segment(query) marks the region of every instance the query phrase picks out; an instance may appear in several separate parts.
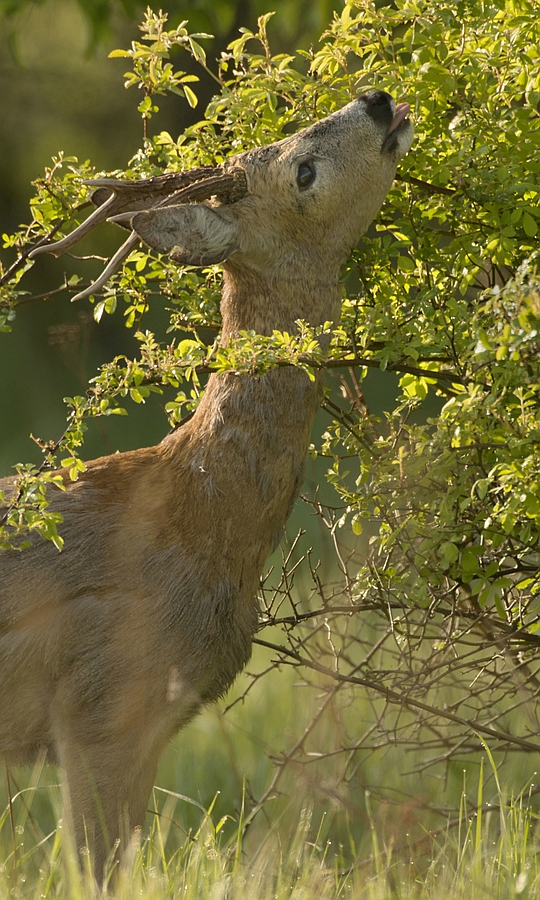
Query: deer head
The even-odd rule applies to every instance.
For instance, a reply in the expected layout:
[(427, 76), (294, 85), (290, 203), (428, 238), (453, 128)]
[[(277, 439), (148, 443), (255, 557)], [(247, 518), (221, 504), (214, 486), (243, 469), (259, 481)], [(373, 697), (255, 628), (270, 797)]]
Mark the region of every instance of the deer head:
[(406, 102), (396, 106), (391, 96), (381, 90), (363, 95), (335, 113), (292, 136), (270, 145), (238, 154), (221, 167), (206, 167), (136, 182), (102, 179), (87, 183), (95, 187), (91, 200), (98, 208), (79, 228), (58, 243), (35, 248), (32, 255), (46, 251), (61, 255), (105, 218), (130, 229), (132, 234), (112, 258), (99, 279), (73, 299), (79, 299), (99, 290), (140, 240), (161, 253), (167, 253), (179, 264), (202, 266), (220, 263), (237, 278), (260, 276), (270, 282), (284, 278), (324, 283), (336, 277), (338, 269), (380, 208), (394, 177), (397, 163), (410, 147), (413, 133)]

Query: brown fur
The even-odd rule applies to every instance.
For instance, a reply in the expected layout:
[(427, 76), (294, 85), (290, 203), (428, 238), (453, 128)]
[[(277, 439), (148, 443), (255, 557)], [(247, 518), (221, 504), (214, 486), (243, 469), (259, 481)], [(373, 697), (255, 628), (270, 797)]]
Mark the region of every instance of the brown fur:
[[(29, 764), (44, 747), (62, 769), (67, 816), (77, 848), (89, 841), (100, 872), (109, 848), (142, 823), (161, 752), (167, 742), (202, 706), (224, 693), (248, 660), (257, 623), (257, 587), (265, 559), (276, 545), (301, 485), (312, 423), (318, 405), (318, 387), (300, 370), (277, 369), (262, 377), (212, 376), (194, 418), (157, 446), (96, 459), (65, 493), (55, 493), (52, 507), (62, 513), (65, 548), (60, 555), (51, 543), (36, 538), (28, 550), (0, 554), (0, 752), (9, 762)], [(176, 205), (129, 214), (132, 227), (145, 241), (185, 262), (224, 261), (223, 341), (247, 328), (268, 335), (273, 329), (292, 330), (299, 317), (315, 325), (339, 317), (339, 268), (380, 207), (393, 178), (397, 161), (409, 148), (413, 131), (406, 119), (392, 135), (394, 107), (387, 95), (371, 94), (357, 100), (325, 120), (280, 143), (235, 157), (232, 164), (246, 173), (247, 194), (235, 202)], [(300, 191), (296, 179), (299, 164), (307, 159), (317, 167), (313, 185)], [(5, 478), (0, 488), (10, 490), (13, 482)]]

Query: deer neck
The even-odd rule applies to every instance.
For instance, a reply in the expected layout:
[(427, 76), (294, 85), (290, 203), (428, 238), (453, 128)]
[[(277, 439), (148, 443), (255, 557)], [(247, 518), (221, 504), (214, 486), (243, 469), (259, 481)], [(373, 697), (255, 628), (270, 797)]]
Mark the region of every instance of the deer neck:
[[(311, 380), (305, 371), (292, 367), (280, 367), (260, 376), (212, 375), (197, 411), (188, 424), (169, 440), (188, 441), (181, 464), (190, 468), (198, 504), (206, 508), (207, 523), (216, 520), (216, 543), (231, 580), (244, 586), (251, 594), (255, 591), (265, 559), (277, 543), (302, 484), (311, 431), (319, 400), (319, 379)], [(230, 283), (226, 286), (223, 307), (224, 343), (244, 328), (268, 334), (275, 328), (292, 331), (296, 318), (307, 317), (309, 297), (299, 295), (306, 285), (294, 285), (295, 291), (283, 291), (277, 298), (266, 282), (255, 294)], [(340, 293), (336, 277), (330, 291), (321, 291), (310, 300), (319, 310), (307, 320), (314, 324), (320, 324), (334, 317), (339, 306)]]
[[(286, 366), (276, 368), (261, 376), (213, 375), (210, 379), (203, 399), (193, 420), (201, 439), (225, 440), (231, 432), (244, 434), (247, 446), (275, 452), (279, 457), (285, 448), (294, 448), (299, 455), (305, 457), (310, 431), (318, 403), (319, 379), (311, 380), (304, 370)], [(252, 272), (226, 270), (222, 304), (223, 327), (221, 344), (226, 345), (243, 331), (251, 331), (268, 336), (275, 330), (293, 332), (297, 330), (296, 320), (302, 319), (314, 326), (336, 319), (339, 312), (341, 293), (337, 276), (329, 278), (328, 273), (310, 273), (309, 277), (264, 278)]]
[(302, 320), (313, 326), (322, 325), (328, 321), (336, 321), (339, 316), (341, 293), (339, 286), (339, 269), (331, 267), (321, 268), (315, 264), (310, 271), (294, 272), (294, 261), (289, 261), (287, 268), (293, 272), (285, 276), (278, 268), (269, 275), (263, 277), (257, 271), (246, 269), (237, 269), (229, 262), (224, 269), (224, 285), (221, 308), (223, 322), (222, 343), (226, 343), (242, 331), (252, 331), (262, 335), (271, 335), (274, 330), (293, 332), (297, 330), (296, 321)]
[[(240, 429), (254, 446), (281, 455), (286, 448), (294, 448), (300, 456), (305, 457), (312, 424), (318, 404), (320, 378), (310, 379), (306, 372), (297, 368), (287, 366), (275, 368), (263, 376), (212, 376), (198, 412), (198, 423), (202, 430), (226, 434), (229, 426)], [(336, 319), (339, 313), (341, 293), (336, 275), (330, 279), (328, 273), (314, 272), (305, 277), (262, 277), (251, 271), (236, 272), (230, 268), (225, 270), (224, 290), (221, 307), (223, 319), (222, 344), (226, 345), (244, 330), (270, 336), (274, 330), (294, 333), (297, 329), (296, 321), (302, 319), (314, 327)]]

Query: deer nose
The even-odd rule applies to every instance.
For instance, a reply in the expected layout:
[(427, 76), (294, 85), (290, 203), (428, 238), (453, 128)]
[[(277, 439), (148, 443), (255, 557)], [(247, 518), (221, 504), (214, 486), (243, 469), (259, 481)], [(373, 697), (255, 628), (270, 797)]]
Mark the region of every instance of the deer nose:
[(367, 112), (374, 121), (389, 127), (392, 121), (394, 112), (394, 107), (393, 100), (390, 94), (384, 91), (374, 91), (364, 95), (361, 99), (365, 102), (367, 108)]

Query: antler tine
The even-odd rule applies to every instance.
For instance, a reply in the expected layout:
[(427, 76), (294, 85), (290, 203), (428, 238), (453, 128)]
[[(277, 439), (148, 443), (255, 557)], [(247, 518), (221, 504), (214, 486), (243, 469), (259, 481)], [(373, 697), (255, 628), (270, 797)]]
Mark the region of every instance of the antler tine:
[(97, 280), (91, 284), (88, 288), (72, 297), (72, 302), (86, 298), (103, 287), (114, 272), (119, 268), (121, 264), (129, 255), (139, 242), (139, 236), (133, 231), (124, 243), (113, 256)]
[(57, 257), (68, 250), (77, 243), (97, 225), (108, 218), (114, 205), (115, 195), (111, 193), (106, 200), (96, 209), (92, 213), (87, 219), (72, 232), (64, 238), (54, 243), (41, 245), (33, 249), (29, 254), (29, 258), (34, 258), (38, 255), (46, 252), (51, 253)]

